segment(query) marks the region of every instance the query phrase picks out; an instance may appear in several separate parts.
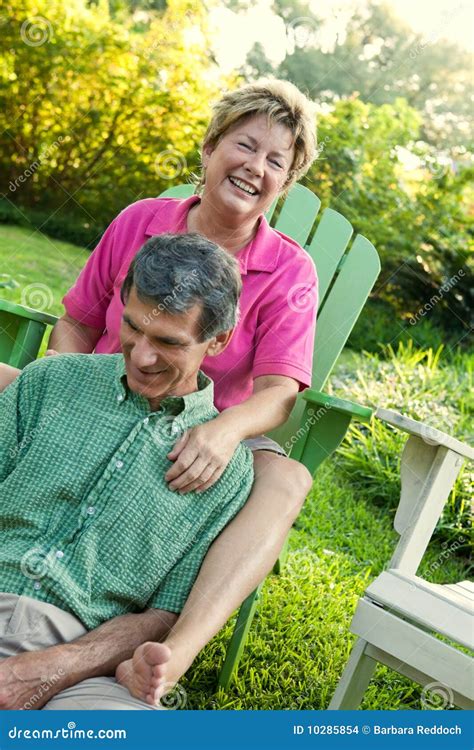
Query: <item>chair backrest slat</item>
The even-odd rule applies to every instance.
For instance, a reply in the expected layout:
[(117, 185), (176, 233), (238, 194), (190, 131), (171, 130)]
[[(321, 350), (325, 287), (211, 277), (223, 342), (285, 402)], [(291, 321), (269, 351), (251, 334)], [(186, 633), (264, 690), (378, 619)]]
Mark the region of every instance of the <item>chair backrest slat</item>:
[(290, 237), (304, 247), (313, 225), (321, 204), (320, 200), (313, 192), (301, 185), (295, 184), (286, 198), (274, 226), (276, 230)]
[(334, 210), (327, 208), (322, 215), (311, 243), (305, 248), (315, 263), (317, 269), (319, 284), (319, 308), (321, 308), (335, 273), (343, 256), (353, 232), (352, 226), (346, 218)]
[(357, 235), (349, 251), (319, 314), (315, 342), (312, 387), (318, 390), (322, 388), (347, 340), (380, 271), (380, 259), (374, 247), (363, 235)]

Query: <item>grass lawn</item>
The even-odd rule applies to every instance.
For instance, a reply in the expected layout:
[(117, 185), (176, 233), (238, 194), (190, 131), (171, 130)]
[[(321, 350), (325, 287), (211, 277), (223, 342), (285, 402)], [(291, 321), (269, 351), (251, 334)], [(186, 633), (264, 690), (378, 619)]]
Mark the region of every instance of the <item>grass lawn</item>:
[[(317, 472), (310, 495), (292, 533), (288, 561), (281, 576), (272, 575), (267, 581), (237, 677), (227, 693), (214, 688), (232, 626), (231, 621), (202, 652), (182, 682), (187, 697), (185, 707), (195, 709), (321, 709), (327, 706), (349, 654), (352, 642), (348, 629), (357, 599), (370, 581), (386, 566), (397, 539), (392, 527), (394, 503), (380, 503), (372, 486), (366, 482), (361, 467), (365, 455), (365, 469), (383, 483), (386, 479), (378, 466), (377, 446), (369, 445), (367, 434), (353, 447), (348, 445), (349, 457), (339, 453)], [(0, 225), (0, 281), (17, 280), (17, 287), (0, 289), (0, 296), (20, 302), (29, 284), (46, 284), (52, 297), (48, 312), (61, 314), (61, 299), (89, 255), (83, 249), (14, 227)], [(362, 709), (422, 709), (419, 687), (383, 667), (379, 667), (367, 691)], [(370, 393), (377, 399), (383, 398), (377, 364), (373, 359), (368, 364), (360, 354), (344, 355), (332, 379), (333, 388), (351, 398), (340, 379), (349, 377), (364, 385), (363, 402), (370, 403)], [(430, 544), (421, 569), (430, 580), (447, 583), (466, 578), (467, 563), (461, 556), (446, 555), (440, 542)], [(439, 397), (438, 384), (430, 390), (417, 389), (418, 400)], [(449, 369), (442, 376), (447, 391), (460, 385)], [(417, 366), (410, 388), (426, 381), (426, 375)], [(392, 452), (395, 465), (400, 444), (395, 441), (384, 448)], [(357, 381), (356, 369), (362, 373)]]

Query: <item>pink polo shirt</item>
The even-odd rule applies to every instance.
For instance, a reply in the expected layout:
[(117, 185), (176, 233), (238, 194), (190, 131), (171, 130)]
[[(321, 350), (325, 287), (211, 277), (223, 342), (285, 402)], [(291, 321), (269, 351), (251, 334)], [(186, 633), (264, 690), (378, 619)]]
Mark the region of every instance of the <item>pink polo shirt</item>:
[[(220, 410), (242, 402), (251, 396), (254, 378), (266, 375), (283, 375), (299, 381), (301, 390), (311, 384), (312, 363), (317, 305), (317, 279), (314, 265), (308, 254), (293, 240), (271, 228), (262, 215), (257, 233), (252, 241), (236, 254), (242, 276), (243, 287), (240, 302), (241, 316), (228, 345), (219, 356), (204, 358), (201, 368), (215, 383), (215, 406)], [(120, 351), (119, 331), (123, 306), (120, 297), (120, 288), (133, 258), (149, 237), (167, 232), (182, 233), (187, 231), (187, 213), (199, 199), (197, 195), (187, 199), (159, 198), (144, 199), (125, 208), (108, 227), (75, 283), (62, 300), (66, 310), (72, 318), (86, 325), (104, 330), (94, 350), (98, 353), (115, 353)]]

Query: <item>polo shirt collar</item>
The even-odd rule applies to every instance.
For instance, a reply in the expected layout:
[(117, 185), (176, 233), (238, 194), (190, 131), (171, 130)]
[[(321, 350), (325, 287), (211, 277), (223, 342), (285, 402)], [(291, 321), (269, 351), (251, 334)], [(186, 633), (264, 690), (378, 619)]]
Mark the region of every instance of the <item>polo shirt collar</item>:
[[(266, 218), (262, 215), (259, 219), (259, 226), (255, 237), (235, 255), (240, 267), (241, 274), (246, 275), (250, 271), (258, 271), (271, 273), (277, 269), (282, 242), (279, 235), (270, 227)], [(165, 210), (158, 208), (145, 229), (145, 236), (154, 236), (166, 232), (174, 232), (178, 233), (187, 231), (186, 220), (189, 210), (201, 199), (197, 194), (185, 199), (176, 201), (173, 206)]]
[[(198, 390), (183, 396), (168, 396), (161, 400), (159, 410), (174, 416), (184, 413), (188, 416), (196, 411), (196, 415), (204, 415), (211, 410), (215, 409), (214, 404), (214, 385), (212, 380), (200, 370), (198, 372)], [(115, 383), (118, 400), (122, 403), (130, 399), (137, 400), (145, 406), (149, 408), (148, 400), (142, 396), (131, 391), (127, 384), (125, 360), (122, 354), (117, 354), (116, 377)]]

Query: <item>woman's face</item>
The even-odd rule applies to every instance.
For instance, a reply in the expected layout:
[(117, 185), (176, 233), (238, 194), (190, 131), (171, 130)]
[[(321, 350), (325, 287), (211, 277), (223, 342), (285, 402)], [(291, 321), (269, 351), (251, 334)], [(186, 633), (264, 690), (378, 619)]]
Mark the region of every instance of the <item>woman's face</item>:
[(292, 164), (294, 155), (293, 137), (290, 130), (283, 124), (274, 124), (269, 127), (266, 115), (258, 115), (242, 121), (227, 131), (215, 147), (205, 146), (203, 150), (203, 165), (206, 171), (205, 178), (204, 195), (219, 212), (228, 212), (231, 218), (238, 217), (242, 220), (255, 220), (267, 210), (277, 195), (282, 191)]

